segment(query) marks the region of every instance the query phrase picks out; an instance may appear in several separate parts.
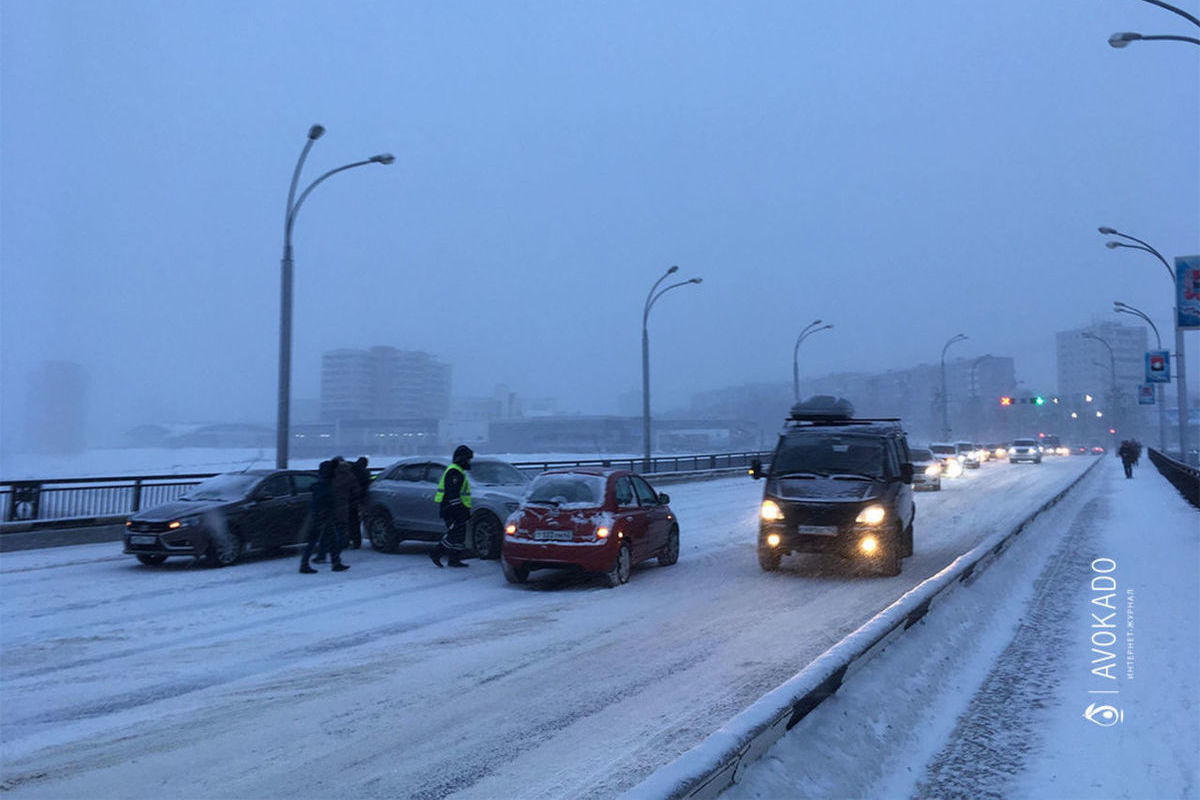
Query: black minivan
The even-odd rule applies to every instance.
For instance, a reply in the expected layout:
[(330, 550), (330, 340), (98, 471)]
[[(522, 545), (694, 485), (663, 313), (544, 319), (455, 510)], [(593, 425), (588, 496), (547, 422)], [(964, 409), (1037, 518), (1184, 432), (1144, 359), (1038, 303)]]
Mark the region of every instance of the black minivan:
[(882, 575), (899, 575), (902, 559), (913, 553), (913, 524), (916, 513), (912, 487), (913, 471), (906, 435), (897, 419), (855, 419), (853, 406), (845, 399), (819, 395), (794, 405), (767, 468), (756, 461), (749, 472), (755, 479), (765, 478), (757, 549), (760, 565), (765, 572), (778, 569), (782, 556), (792, 552), (830, 553), (867, 563)]

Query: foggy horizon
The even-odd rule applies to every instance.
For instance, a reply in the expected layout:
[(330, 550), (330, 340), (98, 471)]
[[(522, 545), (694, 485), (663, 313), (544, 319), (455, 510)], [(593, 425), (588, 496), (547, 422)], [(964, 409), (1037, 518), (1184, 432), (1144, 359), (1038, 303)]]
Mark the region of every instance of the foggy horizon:
[[(1148, 312), (1171, 350), (1170, 296), (1160, 263), (1144, 253), (1105, 250), (1101, 224), (1149, 241), (1168, 258), (1200, 252), (1200, 74), (1191, 48), (1164, 42), (1109, 47), (1112, 32), (1178, 33), (1178, 18), (1137, 0), (1102, 0), (1083, 13), (1026, 0), (999, 6), (939, 3), (917, 7), (753, 4), (454, 5), (290, 3), (83, 3), (13, 0), (0, 11), (3, 128), (0, 132), (0, 436), (11, 443), (26, 423), (31, 375), (43, 361), (77, 362), (87, 371), (89, 438), (112, 438), (140, 422), (275, 422), (281, 255), (287, 186), (310, 124), (328, 129), (309, 154), (300, 187), (333, 167), (385, 152), (397, 160), (340, 173), (314, 191), (296, 218), (292, 405), (319, 398), (320, 356), (329, 350), (383, 345), (426, 352), (451, 365), (453, 397), (485, 396), (499, 383), (525, 398), (557, 397), (564, 412), (618, 414), (622, 395), (641, 393), (641, 312), (649, 288), (671, 264), (704, 282), (663, 296), (649, 318), (651, 393), (656, 414), (682, 408), (698, 392), (751, 383), (790, 384), (794, 338), (814, 318), (835, 324), (800, 347), (800, 379), (937, 364), (943, 343), (959, 331), (971, 337), (946, 357), (1011, 356), (1019, 382), (1045, 392), (1056, 385), (1054, 333), (1101, 321), (1133, 322), (1110, 312), (1115, 299)], [(1200, 397), (1200, 342), (1189, 336), (1191, 403)]]

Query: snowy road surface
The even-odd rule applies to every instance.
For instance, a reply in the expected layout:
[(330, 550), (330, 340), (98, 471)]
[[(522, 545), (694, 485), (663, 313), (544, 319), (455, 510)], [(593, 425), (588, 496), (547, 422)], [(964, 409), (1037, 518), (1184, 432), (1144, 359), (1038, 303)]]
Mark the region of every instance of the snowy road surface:
[(13, 553), (0, 556), (0, 643), (2, 647), (0, 786), (12, 797), (521, 797), (612, 797), (679, 755), (912, 587), (995, 530), (1009, 528), (1082, 472), (1092, 459), (1072, 456), (1036, 465), (987, 464), (937, 493), (918, 495), (914, 555), (895, 579), (862, 575), (836, 558), (810, 555), (786, 561), (778, 574), (762, 574), (753, 551), (761, 483), (738, 477), (669, 488), (683, 530), (680, 562), (668, 569), (646, 564), (615, 591), (579, 577), (542, 572), (523, 588), (506, 585), (495, 562), (473, 562), (469, 570), (436, 570), (417, 544), (398, 554), (349, 551), (350, 572), (299, 575), (296, 556), (258, 558), (217, 571), (174, 561), (145, 569), (111, 543)]

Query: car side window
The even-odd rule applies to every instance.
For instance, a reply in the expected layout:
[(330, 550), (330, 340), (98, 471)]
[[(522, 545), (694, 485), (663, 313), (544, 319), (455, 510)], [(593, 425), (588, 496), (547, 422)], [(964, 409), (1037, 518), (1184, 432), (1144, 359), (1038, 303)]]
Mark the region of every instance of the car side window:
[(427, 483), (437, 484), (440, 480), (446, 469), (446, 465), (434, 463), (426, 464), (426, 471), (423, 480)]
[(616, 480), (615, 487), (615, 496), (618, 508), (626, 508), (636, 506), (635, 493), (630, 479), (626, 476), (621, 476)]
[(292, 478), (295, 491), (297, 494), (304, 493), (311, 493), (313, 486), (317, 480), (317, 476), (304, 474), (294, 474)]
[(634, 487), (639, 500), (642, 506), (655, 506), (660, 505), (657, 494), (644, 479), (634, 476), (633, 481)]
[(291, 493), (291, 483), (288, 475), (284, 474), (274, 476), (265, 481), (260, 487), (257, 493), (257, 497), (261, 499), (268, 499), (289, 496)]
[(889, 477), (898, 477), (900, 473), (899, 463), (897, 457), (895, 443), (890, 443), (885, 447), (884, 458), (884, 464), (885, 474)]
[(396, 480), (404, 482), (420, 482), (424, 476), (426, 464), (406, 464), (400, 468), (395, 478)]

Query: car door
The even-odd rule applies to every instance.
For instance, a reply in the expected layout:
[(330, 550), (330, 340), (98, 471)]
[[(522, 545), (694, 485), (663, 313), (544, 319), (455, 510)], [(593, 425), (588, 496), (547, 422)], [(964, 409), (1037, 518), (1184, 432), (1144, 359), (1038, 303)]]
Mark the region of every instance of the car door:
[(421, 530), (418, 521), (422, 496), (425, 489), (424, 476), (427, 470), (427, 464), (423, 462), (403, 464), (397, 472), (393, 484), (389, 489), (389, 506), (392, 512), (394, 526), (405, 533), (409, 533)]
[(281, 532), (285, 529), (292, 500), (292, 485), (288, 473), (276, 473), (264, 479), (251, 494), (238, 528), (244, 542), (254, 547), (269, 547), (275, 545), (281, 539)]
[(647, 534), (647, 549), (646, 557), (650, 557), (662, 549), (666, 542), (671, 523), (668, 507), (659, 502), (658, 494), (648, 483), (645, 479), (639, 476), (632, 476), (635, 491), (646, 518)]
[(418, 494), (417, 503), (414, 514), (416, 529), (428, 538), (440, 538), (445, 532), (445, 525), (440, 516), (440, 504), (434, 501), (437, 487), (447, 466), (443, 463), (431, 462), (424, 465), (425, 469), (418, 485)]
[(637, 494), (630, 476), (623, 475), (615, 477), (614, 492), (617, 509), (615, 530), (624, 535), (625, 540), (629, 542), (631, 559), (634, 564), (647, 558), (647, 538), (649, 534), (645, 509), (639, 504)]
[(293, 493), (289, 511), (288, 528), (281, 532), (280, 544), (290, 544), (302, 542), (306, 539), (307, 533), (306, 525), (311, 506), (313, 485), (317, 482), (317, 476), (312, 473), (292, 473), (292, 483)]

